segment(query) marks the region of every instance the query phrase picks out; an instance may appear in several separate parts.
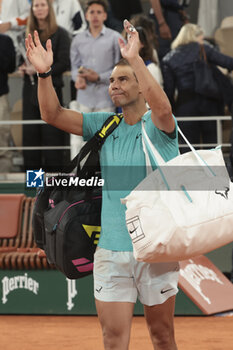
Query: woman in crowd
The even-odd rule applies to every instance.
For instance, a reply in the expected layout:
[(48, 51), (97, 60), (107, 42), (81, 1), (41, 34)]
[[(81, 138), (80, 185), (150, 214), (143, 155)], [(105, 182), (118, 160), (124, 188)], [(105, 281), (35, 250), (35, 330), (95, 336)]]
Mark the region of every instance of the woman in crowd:
[(160, 85), (162, 88), (163, 84), (163, 80), (162, 75), (159, 64), (156, 58), (155, 54), (156, 52), (153, 46), (153, 43), (149, 41), (149, 38), (146, 31), (143, 27), (137, 26), (136, 27), (137, 32), (138, 31), (139, 35), (140, 45), (140, 49), (139, 53), (142, 58), (148, 69), (152, 75)]
[[(200, 59), (201, 48), (205, 48), (204, 49), (208, 63), (214, 66), (218, 65), (229, 70), (233, 70), (233, 58), (222, 54), (214, 47), (208, 43), (204, 43), (204, 34), (201, 28), (197, 25), (189, 23), (182, 27), (178, 35), (172, 44), (172, 50), (163, 58), (162, 65), (162, 69), (164, 81), (164, 89), (171, 103), (176, 116), (215, 116), (224, 114), (224, 96), (220, 96), (222, 99), (211, 98), (207, 96), (199, 94), (195, 92), (195, 76), (194, 63)], [(191, 143), (200, 143), (200, 139), (204, 143), (216, 143), (216, 121), (187, 121), (179, 123), (184, 133)]]
[[(156, 48), (157, 50), (157, 41), (155, 33), (155, 26), (153, 20), (146, 16), (147, 15), (139, 14), (131, 17), (131, 22), (137, 30), (139, 34), (140, 44), (140, 51), (139, 53), (147, 67), (150, 72), (160, 85), (163, 88), (163, 79), (160, 67), (157, 53)], [(122, 34), (127, 41), (127, 36), (124, 30)]]
[[(32, 0), (31, 5), (30, 14), (27, 22), (26, 35), (30, 34), (33, 35), (35, 30), (38, 31), (42, 44), (45, 45), (47, 39), (51, 38), (54, 55), (54, 62), (52, 66), (52, 79), (54, 87), (61, 105), (63, 104), (62, 95), (62, 91), (63, 83), (62, 74), (66, 71), (70, 69), (70, 61), (69, 57), (70, 41), (67, 31), (57, 25), (53, 8), (50, 0)], [(68, 142), (68, 136), (62, 131), (47, 125), (32, 124), (23, 126), (23, 146), (65, 146)], [(60, 171), (63, 164), (69, 160), (69, 152), (62, 150), (48, 150), (44, 151), (38, 150), (24, 150), (24, 164), (25, 170), (30, 169), (37, 169), (42, 168), (47, 171)], [(20, 68), (24, 75), (23, 96), (23, 119), (28, 120), (35, 119), (40, 121), (40, 111), (37, 98), (37, 76), (34, 67), (26, 61)]]

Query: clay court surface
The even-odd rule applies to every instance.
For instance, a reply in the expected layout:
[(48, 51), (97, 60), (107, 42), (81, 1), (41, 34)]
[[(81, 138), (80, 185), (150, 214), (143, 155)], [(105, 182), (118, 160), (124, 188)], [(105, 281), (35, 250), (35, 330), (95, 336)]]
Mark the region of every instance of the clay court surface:
[[(2, 315), (0, 318), (0, 350), (39, 350), (43, 349), (48, 350), (103, 350), (101, 330), (96, 316), (8, 316)], [(176, 338), (179, 350), (233, 350), (233, 316), (229, 317), (222, 317), (205, 316), (201, 317), (175, 317)], [(129, 350), (152, 350), (152, 348), (144, 319), (141, 315), (133, 318), (133, 322), (130, 345)]]

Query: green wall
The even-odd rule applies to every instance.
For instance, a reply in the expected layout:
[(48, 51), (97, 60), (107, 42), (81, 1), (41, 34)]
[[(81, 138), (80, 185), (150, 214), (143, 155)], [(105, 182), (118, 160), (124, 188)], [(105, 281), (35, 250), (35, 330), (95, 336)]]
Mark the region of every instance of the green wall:
[[(28, 315), (32, 314), (71, 315), (95, 315), (96, 311), (93, 294), (93, 279), (92, 275), (78, 280), (68, 280), (63, 274), (58, 271), (54, 270), (47, 271), (17, 270), (12, 271), (8, 270), (0, 270), (0, 314), (24, 314)], [(180, 290), (177, 296), (176, 309), (175, 311), (176, 315), (202, 315), (202, 313), (184, 293)], [(143, 308), (139, 301), (135, 306), (135, 315), (139, 315), (143, 314)]]

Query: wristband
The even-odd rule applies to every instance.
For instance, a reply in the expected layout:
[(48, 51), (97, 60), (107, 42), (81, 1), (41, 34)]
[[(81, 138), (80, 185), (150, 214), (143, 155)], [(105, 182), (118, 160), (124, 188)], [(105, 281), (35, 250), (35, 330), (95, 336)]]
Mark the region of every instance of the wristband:
[(50, 68), (47, 72), (43, 73), (38, 73), (37, 71), (37, 76), (41, 78), (46, 78), (52, 74), (52, 69)]

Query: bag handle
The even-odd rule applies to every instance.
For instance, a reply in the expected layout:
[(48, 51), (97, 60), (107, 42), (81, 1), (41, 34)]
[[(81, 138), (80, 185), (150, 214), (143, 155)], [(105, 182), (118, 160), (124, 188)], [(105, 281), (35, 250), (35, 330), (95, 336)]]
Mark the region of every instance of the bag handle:
[(146, 132), (144, 124), (144, 123), (143, 119), (141, 122), (142, 130), (142, 134), (143, 138), (142, 138), (146, 145), (148, 150), (149, 150), (152, 157), (155, 162), (156, 166), (162, 166), (166, 164), (166, 163), (153, 144), (150, 139), (147, 133)]
[[(142, 136), (149, 151), (155, 163), (158, 168), (163, 165), (167, 164), (156, 149), (147, 134), (144, 125), (144, 123), (145, 122), (141, 121), (142, 129)], [(211, 177), (216, 176), (216, 175), (212, 169), (203, 159), (200, 155), (195, 149), (189, 142), (181, 130), (178, 125), (178, 131), (183, 138), (186, 143), (189, 147), (191, 151), (192, 151), (198, 162), (198, 163), (205, 168), (203, 168), (207, 175)], [(160, 172), (162, 171), (160, 168)]]
[(144, 139), (144, 137), (142, 137), (142, 143), (143, 149), (145, 156), (146, 165), (146, 169), (147, 177), (150, 173), (154, 172), (153, 171), (150, 160), (146, 147)]
[(164, 160), (154, 146), (151, 141), (146, 132), (144, 125), (144, 121), (142, 119), (141, 123), (142, 129), (142, 138), (143, 150), (145, 154), (145, 156), (147, 168), (149, 167), (150, 171), (147, 170), (147, 174), (148, 176), (149, 174), (148, 173), (152, 172), (152, 167), (149, 156), (147, 151), (147, 147), (157, 168), (167, 188), (167, 190), (170, 190), (170, 187), (164, 174), (161, 168), (162, 165), (165, 165), (166, 162)]
[(191, 150), (195, 156), (198, 162), (201, 166), (204, 166), (204, 169), (208, 176), (212, 176), (210, 177), (216, 176), (216, 175), (212, 169), (205, 161), (195, 149), (190, 143), (181, 130), (178, 125), (178, 131), (184, 140)]

